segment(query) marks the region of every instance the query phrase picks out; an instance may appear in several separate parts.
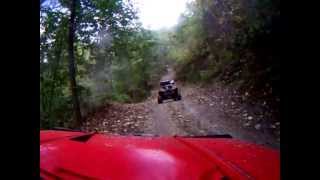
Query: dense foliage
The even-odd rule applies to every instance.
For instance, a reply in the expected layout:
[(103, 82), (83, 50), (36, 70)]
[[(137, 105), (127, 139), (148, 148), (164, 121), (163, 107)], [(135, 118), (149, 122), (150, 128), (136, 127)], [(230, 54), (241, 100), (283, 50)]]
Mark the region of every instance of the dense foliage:
[(170, 52), (171, 58), (177, 60), (178, 77), (182, 80), (190, 82), (211, 83), (215, 80), (231, 83), (243, 90), (258, 95), (261, 99), (261, 94), (279, 97), (280, 65), (280, 55), (279, 51), (280, 41), (280, 1), (276, 0), (197, 0), (192, 2), (188, 5), (188, 9), (181, 18), (179, 23), (171, 37), (171, 42), (173, 46)]
[[(113, 100), (123, 102), (132, 102), (141, 100), (147, 97), (150, 89), (152, 85), (150, 80), (159, 78), (161, 70), (161, 65), (157, 59), (157, 51), (156, 37), (150, 31), (143, 29), (137, 20), (136, 13), (130, 1), (122, 1), (118, 0), (110, 1), (94, 1), (82, 0), (77, 3), (75, 21), (76, 22), (74, 47), (76, 70), (77, 90), (79, 94), (81, 112), (84, 116), (91, 112), (97, 107), (103, 105), (105, 102)], [(68, 23), (70, 12), (68, 9), (68, 1), (61, 0), (59, 1), (48, 1), (42, 4), (40, 15), (40, 32), (41, 30), (40, 56), (40, 126), (44, 128), (50, 128), (56, 126), (70, 126), (72, 119), (72, 97), (68, 75)], [(153, 77), (153, 73), (158, 71), (157, 76)]]
[(47, 0), (42, 2), (40, 12), (40, 127), (45, 128), (51, 128), (55, 126), (69, 127), (73, 119), (73, 94), (70, 90), (70, 77), (74, 76), (77, 83), (76, 89), (80, 104), (81, 114), (85, 116), (100, 106), (110, 101), (127, 102), (138, 102), (148, 97), (150, 91), (159, 79), (167, 64), (175, 63), (177, 71), (177, 76), (180, 80), (190, 82), (211, 83), (217, 80), (232, 84), (251, 92), (266, 92), (273, 97), (279, 97), (280, 65), (279, 41), (280, 21), (280, 0), (194, 0), (189, 3), (187, 11), (182, 15), (178, 24), (173, 29), (153, 31), (142, 28), (137, 17), (137, 13), (130, 0), (75, 0), (74, 12), (74, 40), (73, 45), (75, 73), (70, 73), (70, 37), (70, 14), (72, 9), (68, 0)]

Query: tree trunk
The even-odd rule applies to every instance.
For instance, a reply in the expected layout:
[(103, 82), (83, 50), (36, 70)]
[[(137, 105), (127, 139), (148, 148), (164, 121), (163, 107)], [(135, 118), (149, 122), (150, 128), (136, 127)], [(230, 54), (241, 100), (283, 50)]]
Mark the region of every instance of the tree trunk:
[(70, 13), (71, 11), (69, 22), (69, 28), (68, 45), (69, 65), (69, 72), (70, 84), (71, 94), (72, 92), (73, 109), (74, 125), (75, 127), (79, 127), (81, 125), (82, 121), (81, 113), (80, 109), (79, 100), (77, 89), (76, 78), (75, 63), (74, 48), (75, 28), (75, 14), (76, 4), (76, 0), (71, 0), (70, 3)]
[(49, 111), (51, 114), (52, 110), (53, 104), (52, 104), (54, 96), (53, 98), (53, 96), (56, 86), (56, 78), (58, 74), (58, 69), (60, 64), (60, 60), (62, 55), (62, 43), (60, 39), (58, 39), (58, 44), (54, 52), (55, 52), (54, 55), (56, 63), (54, 64), (52, 64), (52, 71), (51, 69), (52, 75), (51, 74), (52, 79), (52, 83), (50, 88), (49, 97)]

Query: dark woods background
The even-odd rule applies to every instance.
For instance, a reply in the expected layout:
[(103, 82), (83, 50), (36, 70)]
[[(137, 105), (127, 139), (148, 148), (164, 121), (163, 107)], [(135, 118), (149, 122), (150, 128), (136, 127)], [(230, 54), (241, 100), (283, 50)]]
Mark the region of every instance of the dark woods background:
[[(38, 179), (39, 171), (39, 127), (50, 127), (58, 123), (69, 122), (71, 107), (70, 93), (63, 91), (66, 86), (67, 76), (66, 72), (68, 68), (65, 61), (61, 60), (58, 65), (64, 67), (57, 70), (57, 54), (62, 54), (61, 58), (66, 58), (66, 45), (61, 42), (66, 30), (54, 31), (62, 38), (50, 46), (63, 47), (60, 53), (54, 48), (50, 49), (52, 61), (47, 65), (41, 64), (41, 53), (39, 49), (39, 42), (46, 42), (39, 35), (40, 1), (13, 1), (12, 3), (4, 2), (3, 9), (8, 11), (2, 11), (3, 23), (1, 30), (3, 46), (2, 73), (3, 80), (1, 89), (2, 93), (2, 153), (5, 158), (3, 170), (10, 178), (19, 176), (23, 179), (28, 176)], [(221, 33), (215, 32), (218, 28), (206, 28), (209, 33), (200, 33), (201, 38), (194, 38), (197, 40), (196, 47), (206, 47), (204, 52), (192, 52), (192, 56), (176, 63), (182, 79), (188, 81), (193, 79), (182, 73), (187, 68), (186, 63), (197, 64), (198, 57), (205, 57), (207, 63), (222, 64), (225, 59), (229, 59), (225, 65), (221, 65), (204, 76), (199, 75), (197, 78), (204, 82), (213, 77), (224, 79), (225, 74), (235, 80), (247, 77), (239, 84), (244, 87), (252, 85), (261, 90), (268, 81), (273, 88), (272, 93), (277, 97), (280, 93), (280, 70), (280, 38), (283, 34), (280, 24), (280, 1), (261, 1), (257, 0), (259, 12), (240, 10), (232, 15), (225, 14), (227, 21), (221, 20), (221, 22), (233, 23), (233, 29), (228, 29), (232, 36), (223, 36), (215, 44), (210, 37)], [(115, 92), (104, 95), (96, 95), (98, 99), (114, 99), (120, 101), (136, 101), (130, 98), (130, 93), (139, 93), (141, 98), (145, 97), (152, 85), (144, 84), (146, 80), (141, 80), (138, 76), (134, 82), (126, 83), (121, 78), (121, 68), (129, 68), (128, 64), (122, 67), (121, 63), (130, 64), (135, 62), (126, 62), (126, 56), (134, 56), (136, 63), (142, 62), (139, 58), (148, 56), (147, 53), (154, 52), (147, 48), (146, 52), (140, 50), (145, 46), (154, 45), (150, 39), (155, 38), (148, 31), (136, 29), (130, 30), (123, 28), (121, 33), (126, 34), (121, 38), (132, 38), (131, 45), (139, 52), (131, 54), (121, 53), (107, 55), (116, 59), (120, 69), (116, 68), (112, 71), (119, 73), (115, 78), (119, 81), (117, 85), (113, 85), (112, 88), (120, 89)], [(182, 30), (187, 27), (182, 25), (197, 17), (193, 13), (185, 18), (172, 34), (170, 41), (177, 43), (182, 43), (179, 35), (187, 37), (188, 33), (192, 34), (192, 30)], [(85, 57), (81, 57), (90, 48), (95, 46), (91, 44), (77, 43), (80, 53), (75, 55), (80, 61), (77, 69), (79, 78), (89, 77), (88, 72), (83, 72), (81, 76), (81, 66), (88, 66)], [(45, 89), (56, 98), (46, 97), (52, 101), (58, 101), (53, 103), (46, 109), (41, 109), (41, 93), (38, 81), (47, 83), (55, 90)], [(220, 12), (208, 13), (211, 8), (200, 3), (194, 6), (194, 12), (201, 12), (200, 18), (213, 18), (215, 13)], [(296, 91), (292, 85), (288, 89), (282, 86), (281, 91), (287, 90), (285, 94), (281, 94), (284, 113), (290, 113), (284, 106), (293, 101), (286, 101)], [(173, 52), (163, 53), (167, 48), (156, 47), (159, 56), (179, 57), (178, 49)], [(100, 55), (109, 51), (98, 50), (111, 47), (94, 45), (100, 47), (93, 50), (91, 56), (98, 60)], [(289, 79), (292, 72), (287, 73), (286, 70), (291, 69), (290, 64), (285, 61), (288, 68), (282, 68), (281, 74), (286, 74), (281, 81), (283, 85)], [(144, 67), (139, 66), (125, 73), (143, 72), (145, 77), (157, 79), (148, 74)], [(285, 131), (289, 125), (286, 115), (282, 120), (282, 135), (288, 135)], [(199, 21), (195, 28), (211, 27), (215, 25), (204, 23), (207, 21)], [(148, 68), (154, 67), (156, 63), (147, 58), (142, 60), (147, 62)], [(49, 112), (58, 112), (59, 108), (65, 109), (67, 113), (50, 115)], [(260, 83), (252, 73), (257, 71), (252, 67), (257, 67), (258, 77), (264, 77)], [(124, 46), (125, 40), (117, 39), (115, 46)], [(83, 89), (81, 93), (89, 92), (87, 88), (79, 83), (79, 89)], [(287, 138), (281, 138), (282, 143), (287, 152)], [(53, 73), (59, 81), (52, 85)], [(141, 83), (146, 89), (136, 91), (135, 87), (140, 87)], [(61, 117), (58, 122), (52, 122), (54, 117), (49, 116)], [(253, 60), (249, 62), (239, 60), (246, 57)], [(302, 62), (295, 61), (295, 56), (291, 56), (290, 62)], [(50, 26), (54, 29), (59, 29), (59, 24)], [(282, 163), (289, 162), (286, 154)], [(129, 47), (123, 47), (121, 51), (127, 51)], [(63, 17), (59, 23), (66, 23)], [(292, 115), (289, 122), (295, 122)], [(215, 47), (224, 51), (214, 51)], [(64, 16), (58, 13), (52, 16)], [(39, 125), (39, 113), (42, 121)], [(39, 78), (39, 71), (44, 76)], [(180, 30), (187, 33), (176, 33)], [(94, 69), (94, 65), (89, 65), (91, 69)], [(283, 167), (282, 172), (289, 169)], [(238, 4), (244, 1), (238, 1), (234, 4)], [(119, 27), (114, 26), (114, 32)], [(132, 43), (138, 40), (138, 45)], [(39, 67), (39, 53), (40, 55), (40, 70)], [(130, 84), (131, 88), (124, 88)], [(190, 67), (201, 68), (194, 65)], [(227, 38), (232, 37), (232, 42)], [(243, 49), (242, 53), (237, 49)], [(239, 69), (245, 69), (241, 73)], [(283, 49), (288, 49), (284, 45)], [(230, 67), (227, 71), (225, 67)], [(98, 77), (96, 81), (101, 81)], [(292, 152), (297, 146), (292, 148)]]
[[(123, 102), (127, 103), (143, 101), (150, 95), (150, 91), (158, 82), (167, 65), (173, 66), (177, 73), (178, 80), (188, 83), (197, 83), (203, 85), (220, 82), (238, 89), (244, 93), (250, 93), (251, 102), (266, 101), (275, 111), (279, 110), (280, 96), (280, 0), (230, 0), (226, 1), (218, 0), (196, 0), (188, 4), (187, 10), (181, 15), (178, 25), (171, 29), (165, 29), (154, 31), (143, 28), (137, 16), (137, 11), (131, 2), (119, 0), (111, 1), (75, 0), (77, 1), (56, 0), (58, 1), (42, 1), (40, 12), (40, 127), (46, 129), (56, 126), (78, 128), (89, 114), (109, 102)], [(279, 117), (279, 112), (273, 112)]]

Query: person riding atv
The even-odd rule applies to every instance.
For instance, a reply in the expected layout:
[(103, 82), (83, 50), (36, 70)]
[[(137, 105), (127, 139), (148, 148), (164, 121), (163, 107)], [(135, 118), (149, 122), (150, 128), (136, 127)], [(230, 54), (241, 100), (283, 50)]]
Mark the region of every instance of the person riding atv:
[(181, 94), (179, 93), (178, 89), (175, 85), (175, 84), (174, 80), (168, 80), (164, 81), (161, 81), (160, 84), (160, 89), (158, 93), (158, 104), (160, 104), (164, 101), (162, 100), (173, 99), (175, 101), (181, 100)]

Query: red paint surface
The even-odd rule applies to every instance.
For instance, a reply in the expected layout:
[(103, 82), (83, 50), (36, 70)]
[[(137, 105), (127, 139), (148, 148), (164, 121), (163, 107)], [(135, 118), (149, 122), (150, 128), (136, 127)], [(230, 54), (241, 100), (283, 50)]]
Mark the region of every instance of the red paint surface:
[(191, 180), (197, 179), (206, 180), (221, 180), (222, 176), (226, 176), (230, 179), (248, 179), (275, 180), (280, 179), (280, 167), (279, 152), (268, 148), (231, 139), (164, 137), (150, 137), (118, 136), (95, 134), (86, 142), (80, 142), (71, 140), (72, 137), (77, 137), (85, 133), (58, 131), (40, 131), (40, 176), (46, 179), (110, 179), (114, 180), (121, 179), (146, 180), (160, 180), (164, 179)]

